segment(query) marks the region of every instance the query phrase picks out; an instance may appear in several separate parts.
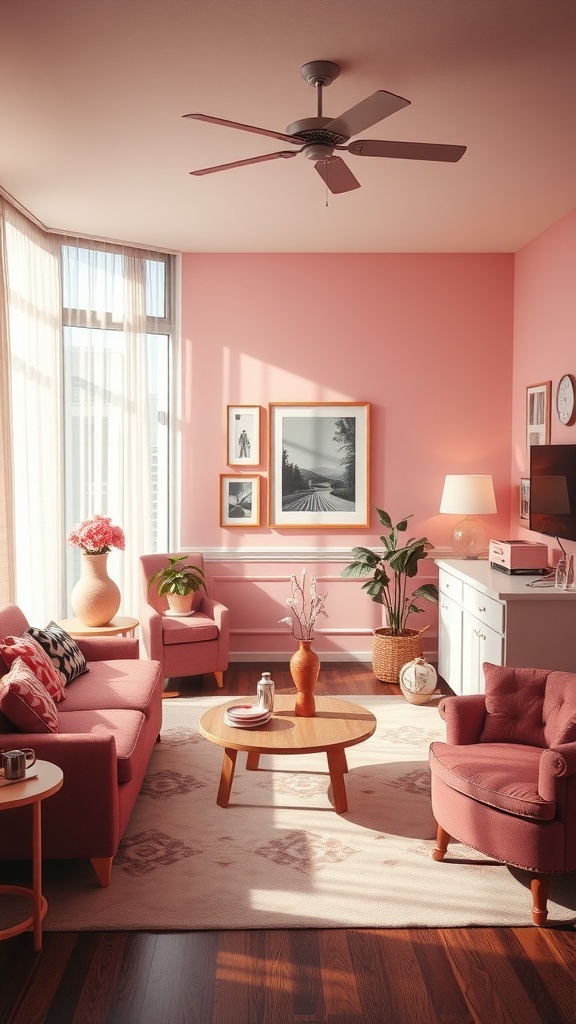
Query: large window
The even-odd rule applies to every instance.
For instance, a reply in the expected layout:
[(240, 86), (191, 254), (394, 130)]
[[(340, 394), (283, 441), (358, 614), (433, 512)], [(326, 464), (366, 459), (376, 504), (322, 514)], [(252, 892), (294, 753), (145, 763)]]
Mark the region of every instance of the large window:
[[(124, 613), (137, 612), (137, 576), (134, 571), (140, 553), (170, 547), (169, 496), (170, 472), (169, 417), (171, 348), (171, 262), (169, 256), (120, 247), (89, 247), (85, 242), (73, 244), (68, 239), (62, 248), (64, 418), (66, 519), (69, 526), (97, 512), (110, 516), (126, 532), (126, 551), (110, 553), (110, 572), (121, 586)], [(78, 577), (80, 551), (68, 548), (66, 580), (67, 596)]]
[(0, 197), (0, 379), (2, 438), (1, 452), (0, 555), (4, 570), (0, 574), (0, 590), (4, 600), (15, 599), (35, 626), (71, 613), (70, 592), (79, 575), (80, 551), (67, 544), (67, 535), (77, 522), (96, 513), (108, 515), (125, 531), (126, 549), (110, 553), (109, 571), (121, 589), (123, 614), (138, 614), (139, 554), (169, 547), (175, 524), (170, 520), (172, 475), (170, 430), (173, 371), (173, 257), (166, 254), (61, 236), (45, 231)]

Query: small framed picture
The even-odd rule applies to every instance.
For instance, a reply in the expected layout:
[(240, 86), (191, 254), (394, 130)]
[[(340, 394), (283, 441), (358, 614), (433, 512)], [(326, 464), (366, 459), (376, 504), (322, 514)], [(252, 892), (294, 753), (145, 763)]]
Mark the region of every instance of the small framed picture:
[(259, 466), (261, 461), (260, 446), (260, 406), (228, 405), (227, 410), (227, 465), (232, 466)]
[(230, 475), (220, 474), (220, 526), (225, 527), (254, 527), (260, 525), (260, 477), (256, 475)]
[(530, 482), (529, 478), (521, 478), (520, 485), (520, 520), (529, 520), (530, 506)]
[(531, 446), (549, 444), (550, 440), (551, 394), (551, 381), (547, 381), (528, 386), (526, 390), (526, 440), (528, 453)]

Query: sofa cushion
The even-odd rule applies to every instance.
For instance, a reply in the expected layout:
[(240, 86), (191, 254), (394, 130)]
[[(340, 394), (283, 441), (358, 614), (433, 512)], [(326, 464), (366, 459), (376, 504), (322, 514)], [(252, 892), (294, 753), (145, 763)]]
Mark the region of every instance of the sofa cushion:
[(201, 611), (185, 618), (171, 617), (164, 615), (162, 617), (163, 644), (187, 644), (196, 642), (216, 640), (218, 636), (218, 628), (214, 620)]
[(46, 689), (22, 658), (15, 658), (8, 673), (0, 679), (0, 710), (18, 731), (29, 733), (55, 733), (59, 731), (59, 719), (55, 703)]
[(110, 710), (69, 711), (58, 713), (60, 734), (70, 734), (77, 735), (80, 743), (82, 734), (96, 735), (100, 734), (113, 735), (115, 740), (117, 757), (118, 783), (122, 784), (128, 782), (132, 779), (135, 767), (141, 756), (139, 740), (145, 725), (145, 717), (141, 712), (124, 709), (108, 709)]
[(554, 818), (556, 809), (555, 801), (544, 800), (538, 792), (539, 767), (542, 749), (525, 745), (498, 743), (492, 744), (486, 743), (462, 746), (436, 741), (430, 746), (430, 761), (434, 763), (435, 774), (449, 787), (479, 802), (518, 816), (541, 820), (550, 820)]
[(86, 673), (88, 669), (86, 660), (75, 640), (56, 623), (52, 621), (43, 629), (29, 626), (28, 634), (39, 643), (50, 658), (54, 666), (59, 673), (63, 687), (80, 675)]
[(64, 701), (66, 694), (60, 674), (53, 664), (51, 659), (40, 644), (29, 635), (19, 636), (7, 636), (0, 640), (0, 652), (6, 664), (11, 665), (15, 659), (20, 657), (32, 671), (38, 680), (45, 688), (56, 703)]
[(485, 678), (485, 717), (480, 742), (510, 742), (542, 747), (546, 746), (542, 708), (549, 670), (523, 668), (503, 667), (485, 663), (483, 667)]
[(89, 674), (75, 680), (67, 686), (67, 701), (59, 709), (64, 716), (70, 712), (109, 709), (128, 709), (140, 711), (149, 719), (151, 711), (160, 702), (163, 683), (158, 662), (131, 659), (89, 662)]
[(576, 741), (576, 673), (571, 673), (560, 671), (551, 671), (547, 680), (543, 706), (544, 733), (545, 745), (551, 747)]

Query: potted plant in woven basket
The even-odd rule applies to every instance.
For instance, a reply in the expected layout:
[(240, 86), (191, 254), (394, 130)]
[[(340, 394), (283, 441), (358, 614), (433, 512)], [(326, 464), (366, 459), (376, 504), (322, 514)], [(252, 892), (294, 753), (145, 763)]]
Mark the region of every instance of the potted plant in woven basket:
[(175, 615), (191, 615), (194, 594), (205, 586), (205, 578), (202, 569), (185, 561), (186, 555), (178, 556), (168, 556), (168, 565), (157, 571), (149, 580), (149, 587), (155, 582), (159, 597), (166, 596), (171, 613)]
[(438, 591), (436, 585), (427, 583), (409, 592), (409, 581), (417, 576), (419, 563), (433, 546), (426, 537), (417, 539), (411, 538), (402, 543), (401, 535), (407, 531), (409, 515), (394, 525), (389, 515), (381, 509), (377, 509), (380, 521), (386, 532), (381, 538), (383, 551), (374, 551), (365, 547), (354, 547), (352, 553), (354, 561), (342, 570), (341, 576), (362, 578), (369, 577), (362, 587), (375, 602), (385, 606), (388, 626), (374, 630), (373, 669), (375, 676), (382, 681), (398, 683), (400, 667), (415, 658), (423, 656), (421, 633), (425, 630), (417, 630), (406, 627), (409, 616), (424, 611), (414, 601), (420, 597), (435, 603), (438, 599)]

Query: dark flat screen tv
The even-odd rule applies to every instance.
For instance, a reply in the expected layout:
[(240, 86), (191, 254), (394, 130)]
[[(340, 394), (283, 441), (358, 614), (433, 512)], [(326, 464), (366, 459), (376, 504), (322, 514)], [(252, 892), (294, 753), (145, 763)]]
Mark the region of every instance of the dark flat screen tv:
[(545, 535), (567, 540), (576, 541), (576, 444), (554, 445), (534, 445), (530, 447), (530, 502), (529, 525), (531, 530)]

